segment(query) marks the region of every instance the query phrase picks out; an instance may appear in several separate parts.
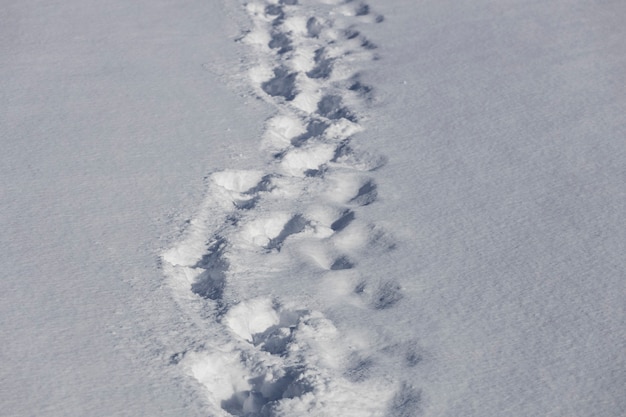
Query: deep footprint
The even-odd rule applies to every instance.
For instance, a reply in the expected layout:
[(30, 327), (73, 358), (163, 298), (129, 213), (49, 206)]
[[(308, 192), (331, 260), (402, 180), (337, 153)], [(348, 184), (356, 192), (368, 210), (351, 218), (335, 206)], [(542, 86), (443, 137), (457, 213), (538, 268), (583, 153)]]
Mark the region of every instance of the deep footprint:
[(272, 250), (275, 249), (279, 251), (281, 247), (287, 238), (292, 235), (302, 232), (305, 228), (308, 222), (302, 215), (296, 214), (285, 224), (282, 230), (279, 235), (274, 238), (270, 239), (269, 243), (264, 247), (268, 250)]
[(342, 256), (338, 258), (337, 258), (330, 267), (330, 269), (335, 271), (338, 270), (342, 270), (351, 269), (354, 267), (354, 263), (350, 261), (347, 257), (343, 256)]
[(333, 59), (327, 57), (326, 54), (325, 48), (321, 48), (315, 51), (314, 60), (315, 64), (314, 68), (306, 73), (307, 76), (312, 79), (326, 79), (330, 77), (332, 71)]
[(324, 134), (324, 133), (329, 126), (326, 122), (319, 120), (313, 119), (306, 125), (306, 132), (291, 139), (291, 144), (296, 147), (300, 147), (307, 141), (312, 138), (318, 137)]
[[(209, 391), (215, 414), (254, 417), (302, 415), (360, 415), (409, 417), (420, 405), (420, 392), (407, 385), (392, 388), (367, 402), (364, 387), (370, 382), (380, 386), (381, 381), (374, 379), (381, 364), (380, 358), (352, 347), (345, 349), (345, 335), (320, 313), (306, 310), (284, 310), (274, 298), (254, 298), (255, 288), (243, 287), (264, 274), (287, 274), (307, 259), (294, 257), (302, 248), (328, 246), (320, 250), (315, 271), (323, 270), (321, 277), (338, 280), (362, 276), (361, 258), (368, 255), (376, 240), (387, 242), (357, 220), (366, 207), (379, 199), (376, 182), (360, 173), (382, 167), (381, 158), (350, 147), (350, 142), (363, 128), (351, 103), (370, 100), (374, 89), (362, 81), (359, 72), (349, 72), (358, 60), (372, 60), (375, 44), (354, 28), (356, 24), (383, 20), (366, 3), (348, 0), (329, 0), (300, 8), (297, 0), (273, 0), (269, 2), (248, 2), (246, 7), (257, 31), (248, 32), (251, 46), (255, 46), (261, 72), (251, 72), (253, 87), (264, 91), (258, 96), (278, 109), (278, 115), (266, 126), (264, 139), (268, 156), (276, 153), (276, 158), (259, 171), (229, 171), (213, 177), (217, 191), (204, 208), (189, 248), (182, 247), (172, 263), (180, 283), (187, 285), (190, 273), (195, 277), (190, 292), (214, 303), (196, 299), (209, 313), (199, 321), (225, 338), (213, 347), (211, 341), (199, 340), (204, 356), (191, 349), (171, 356), (170, 361), (193, 367), (192, 375)], [(399, 284), (392, 280), (367, 280), (355, 288), (353, 280), (345, 284), (343, 297), (373, 310), (387, 310), (398, 304), (404, 295)], [(414, 366), (421, 360), (417, 353), (400, 353), (401, 366)], [(324, 363), (323, 356), (342, 357), (340, 365)], [(267, 68), (274, 72), (261, 82), (255, 77)], [(203, 254), (201, 244), (207, 236), (211, 241)], [(343, 241), (362, 240), (363, 244), (353, 246)], [(308, 205), (320, 206), (320, 218)], [(264, 292), (269, 284), (255, 282)], [(259, 274), (259, 262), (269, 265)], [(277, 298), (282, 288), (271, 287)], [(337, 393), (327, 391), (327, 387), (339, 388)], [(332, 188), (334, 180), (339, 178), (337, 190)]]
[(323, 96), (317, 106), (317, 110), (320, 115), (329, 119), (333, 120), (337, 120), (343, 118), (355, 123), (356, 123), (357, 119), (355, 115), (346, 107), (343, 106), (342, 99), (339, 95), (327, 95)]
[(261, 87), (264, 92), (273, 97), (280, 96), (285, 98), (286, 101), (293, 101), (297, 94), (295, 83), (296, 81), (297, 73), (291, 72), (286, 68), (282, 67), (274, 68), (274, 77), (268, 81), (262, 83)]
[(369, 180), (360, 187), (357, 193), (349, 202), (361, 206), (365, 206), (371, 204), (376, 201), (378, 195), (377, 191), (377, 187), (373, 180)]
[(344, 229), (355, 219), (355, 212), (349, 209), (343, 212), (339, 219), (332, 223), (330, 227), (333, 231), (338, 232)]
[(227, 244), (224, 238), (218, 237), (214, 243), (209, 246), (208, 251), (193, 268), (199, 268), (204, 270), (196, 279), (191, 286), (191, 291), (196, 294), (204, 298), (214, 300), (222, 300), (223, 294), (226, 283), (226, 272), (229, 266), (227, 261), (223, 256)]

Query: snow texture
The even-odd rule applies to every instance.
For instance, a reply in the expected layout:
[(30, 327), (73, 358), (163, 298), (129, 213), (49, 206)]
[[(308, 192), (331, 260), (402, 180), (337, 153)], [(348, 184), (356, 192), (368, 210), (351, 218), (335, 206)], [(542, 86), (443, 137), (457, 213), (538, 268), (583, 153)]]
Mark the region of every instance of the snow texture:
[(208, 2), (199, 0), (67, 1), (8, 0), (0, 12), (0, 136), (3, 146), (0, 167), (0, 267), (0, 400), (3, 416), (383, 416), (387, 417), (626, 416), (626, 280), (626, 174), (624, 70), (626, 66), (626, 10), (622, 1), (422, 0), (266, 0)]
[[(250, 46), (255, 62), (248, 82), (257, 95), (272, 104), (277, 111), (266, 123), (262, 145), (267, 161), (263, 170), (223, 170), (208, 175), (208, 194), (197, 214), (192, 219), (184, 239), (163, 255), (165, 272), (182, 307), (221, 336), (205, 342), (180, 362), (205, 389), (211, 414), (243, 416), (345, 415), (364, 416), (411, 415), (419, 409), (417, 401), (396, 400), (406, 395), (419, 399), (419, 390), (389, 374), (372, 373), (374, 352), (386, 349), (377, 342), (342, 331), (319, 308), (331, 300), (334, 305), (351, 305), (355, 309), (388, 310), (402, 299), (402, 287), (394, 280), (368, 277), (358, 268), (361, 257), (382, 255), (395, 245), (380, 242), (379, 235), (388, 233), (377, 225), (360, 219), (360, 213), (379, 198), (373, 172), (386, 162), (383, 156), (358, 151), (351, 145), (355, 134), (363, 130), (358, 113), (347, 103), (366, 104), (362, 93), (353, 87), (361, 62), (377, 59), (365, 38), (351, 29), (354, 24), (380, 21), (364, 3), (346, 4), (334, 1), (322, 6), (312, 2), (275, 3), (251, 2), (245, 6), (253, 28), (241, 41)], [(313, 32), (306, 27), (313, 17), (317, 20)], [(271, 68), (264, 80), (258, 67)]]

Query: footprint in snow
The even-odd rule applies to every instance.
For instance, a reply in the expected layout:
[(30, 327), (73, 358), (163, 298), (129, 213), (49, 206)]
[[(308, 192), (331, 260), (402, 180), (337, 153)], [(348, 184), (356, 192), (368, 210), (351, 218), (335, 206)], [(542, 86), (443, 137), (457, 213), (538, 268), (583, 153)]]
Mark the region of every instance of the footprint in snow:
[[(250, 1), (246, 7), (253, 25), (242, 38), (255, 52), (260, 68), (251, 72), (251, 83), (261, 97), (276, 108), (277, 114), (266, 122), (262, 145), (270, 157), (267, 166), (259, 170), (227, 170), (214, 173), (208, 178), (209, 192), (198, 214), (191, 222), (185, 240), (163, 256), (172, 282), (218, 311), (201, 317), (209, 328), (222, 329), (231, 336), (221, 345), (173, 355), (170, 363), (184, 365), (205, 389), (211, 403), (225, 416), (275, 416), (298, 415), (324, 416), (341, 409), (354, 415), (406, 417), (420, 408), (421, 392), (406, 384), (395, 387), (375, 378), (376, 357), (345, 344), (344, 336), (324, 314), (303, 307), (289, 308), (269, 297), (236, 298), (248, 281), (238, 282), (236, 271), (253, 271), (258, 267), (250, 261), (269, 264), (268, 273), (285, 274), (307, 262), (296, 255), (309, 246), (320, 252), (312, 257), (320, 272), (339, 279), (343, 276), (361, 276), (359, 263), (375, 246), (389, 251), (395, 244), (393, 237), (377, 226), (366, 225), (360, 217), (360, 212), (378, 201), (378, 188), (374, 176), (365, 176), (386, 164), (385, 158), (358, 150), (354, 143), (363, 125), (354, 103), (371, 101), (373, 89), (358, 71), (358, 62), (377, 59), (371, 52), (377, 46), (356, 29), (355, 23), (381, 23), (385, 18), (372, 12), (370, 5), (360, 1), (328, 0), (312, 3), (306, 0)], [(398, 281), (352, 278), (344, 296), (356, 298), (373, 311), (392, 309), (404, 298)], [(402, 366), (415, 366), (422, 359), (416, 352), (402, 354)], [(181, 304), (190, 299), (181, 292)]]

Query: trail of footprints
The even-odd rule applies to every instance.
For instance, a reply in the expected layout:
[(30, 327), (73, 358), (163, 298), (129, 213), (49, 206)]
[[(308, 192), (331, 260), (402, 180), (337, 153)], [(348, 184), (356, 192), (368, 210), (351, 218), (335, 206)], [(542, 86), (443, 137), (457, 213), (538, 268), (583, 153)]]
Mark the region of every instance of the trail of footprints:
[[(396, 367), (414, 366), (420, 359), (412, 346), (385, 346), (386, 352), (379, 352), (364, 339), (351, 334), (350, 342), (323, 313), (306, 307), (306, 294), (327, 286), (329, 295), (362, 308), (382, 310), (391, 308), (403, 298), (400, 286), (392, 280), (364, 280), (359, 273), (359, 259), (393, 249), (393, 239), (383, 229), (359, 220), (359, 212), (377, 201), (378, 191), (372, 172), (386, 163), (383, 157), (354, 149), (352, 135), (362, 130), (354, 103), (362, 103), (371, 99), (372, 88), (363, 82), (353, 68), (360, 62), (377, 59), (374, 45), (353, 27), (354, 22), (381, 23), (384, 17), (374, 14), (366, 3), (347, 1), (268, 0), (248, 2), (245, 7), (253, 26), (240, 40), (252, 47), (259, 62), (248, 74), (257, 94), (276, 106), (277, 114), (267, 121), (261, 145), (268, 161), (265, 170), (229, 170), (213, 173), (207, 178), (208, 194), (196, 217), (191, 220), (185, 239), (163, 255), (164, 268), (179, 299), (193, 313), (224, 330), (196, 349), (176, 355), (172, 361), (184, 363), (199, 383), (205, 386), (215, 416), (328, 416), (341, 409), (341, 416), (408, 416), (418, 408), (419, 391), (401, 382), (370, 377), (380, 355), (398, 357)], [(254, 283), (261, 281), (277, 284), (272, 288), (300, 289), (303, 297), (297, 300), (280, 299), (280, 294), (257, 294)], [(297, 277), (299, 269), (319, 277), (319, 282), (300, 282)]]

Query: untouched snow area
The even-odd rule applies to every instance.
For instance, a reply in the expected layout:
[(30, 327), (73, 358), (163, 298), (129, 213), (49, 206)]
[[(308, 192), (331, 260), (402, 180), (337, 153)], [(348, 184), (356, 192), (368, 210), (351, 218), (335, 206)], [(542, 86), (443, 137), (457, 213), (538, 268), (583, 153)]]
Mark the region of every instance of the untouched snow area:
[(0, 116), (1, 157), (0, 260), (2, 278), (0, 282), (0, 416), (157, 416), (206, 415), (192, 393), (185, 392), (182, 373), (168, 365), (169, 357), (155, 338), (178, 331), (180, 317), (168, 289), (160, 289), (164, 279), (157, 260), (166, 240), (198, 206), (204, 191), (202, 179), (208, 170), (227, 166), (245, 149), (249, 149), (268, 110), (238, 98), (205, 69), (208, 62), (235, 58), (229, 36), (239, 35), (239, 28), (215, 5), (205, 1), (52, 1), (5, 1), (0, 9), (0, 89), (2, 97)]
[(195, 0), (25, 2), (7, 1), (0, 12), (2, 180), (1, 198), (0, 399), (4, 416), (102, 416), (626, 416), (626, 284), (626, 185), (625, 6), (621, 1), (425, 1), (263, 0), (218, 3)]

